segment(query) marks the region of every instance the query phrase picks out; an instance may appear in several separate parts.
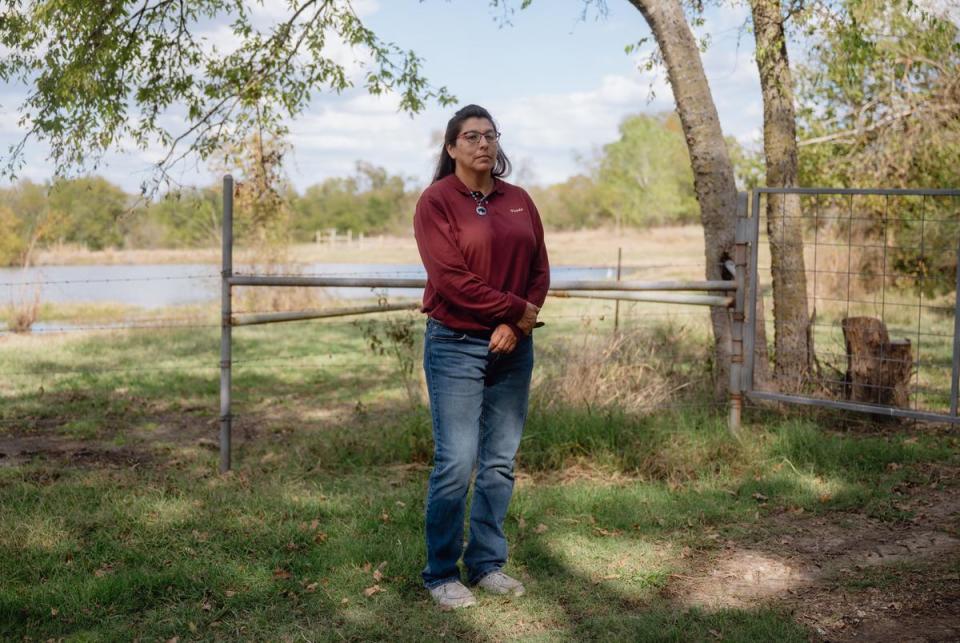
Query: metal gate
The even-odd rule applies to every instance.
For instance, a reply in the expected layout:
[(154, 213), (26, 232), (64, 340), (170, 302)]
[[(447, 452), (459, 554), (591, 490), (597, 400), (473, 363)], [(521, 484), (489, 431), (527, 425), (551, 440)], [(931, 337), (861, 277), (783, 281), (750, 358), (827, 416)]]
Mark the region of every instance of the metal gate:
[[(775, 401), (938, 422), (958, 423), (958, 397), (960, 360), (960, 190), (830, 189), (808, 188), (760, 188), (752, 191), (750, 222), (737, 232), (749, 236), (750, 253), (743, 333), (742, 391), (748, 399)], [(763, 295), (770, 283), (771, 265), (769, 250), (771, 242), (786, 242), (788, 234), (799, 235), (803, 243), (803, 274), (796, 277), (797, 286), (804, 285), (810, 318), (809, 329), (815, 364), (798, 393), (783, 393), (765, 385), (757, 375), (765, 366), (766, 337), (772, 337), (772, 318)], [(879, 367), (902, 366), (900, 381), (852, 382), (851, 371), (861, 357), (852, 353), (846, 332), (856, 318), (868, 318), (880, 337), (886, 333), (886, 343), (878, 339), (879, 353), (870, 356)], [(764, 214), (771, 205), (781, 209), (772, 226)]]

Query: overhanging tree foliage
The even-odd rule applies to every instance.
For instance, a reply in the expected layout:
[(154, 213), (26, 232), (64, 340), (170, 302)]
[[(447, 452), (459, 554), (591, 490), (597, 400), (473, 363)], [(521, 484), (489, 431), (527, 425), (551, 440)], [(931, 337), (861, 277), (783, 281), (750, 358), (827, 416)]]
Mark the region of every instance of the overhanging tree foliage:
[[(229, 144), (237, 145), (255, 135), (266, 138), (284, 134), (284, 122), (302, 112), (319, 89), (339, 92), (358, 83), (374, 95), (389, 91), (399, 93), (401, 109), (416, 113), (431, 98), (445, 105), (453, 100), (445, 88), (432, 88), (421, 75), (421, 60), (415, 54), (379, 38), (365, 26), (348, 1), (338, 0), (291, 0), (287, 17), (265, 28), (259, 26), (257, 0), (49, 0), (33, 2), (2, 0), (0, 22), (0, 80), (24, 84), (30, 89), (20, 108), (20, 124), (28, 133), (6, 155), (5, 174), (13, 177), (22, 165), (25, 146), (32, 138), (48, 142), (58, 175), (80, 167), (96, 166), (103, 154), (112, 149), (162, 147), (165, 155), (156, 163), (162, 179), (173, 164), (193, 153), (205, 159)], [(211, 28), (226, 29), (226, 45), (211, 41)], [(348, 65), (359, 60), (362, 79), (352, 79)], [(338, 59), (336, 48), (347, 48), (355, 61)]]
[[(960, 28), (950, 20), (907, 0), (845, 0), (838, 2), (812, 44), (810, 58), (799, 70), (799, 93), (806, 108), (799, 113), (801, 137), (801, 175), (806, 183), (860, 187), (864, 186), (949, 188), (960, 186), (960, 40)], [(893, 285), (914, 288), (929, 296), (952, 292), (956, 287), (956, 251), (960, 225), (955, 199), (909, 199), (887, 204), (859, 200), (856, 205), (862, 219), (859, 234), (879, 240), (874, 243), (883, 244), (884, 219), (888, 240), (897, 240), (887, 262), (899, 273), (910, 276)], [(859, 265), (862, 272), (878, 274), (885, 270), (879, 259), (873, 258), (873, 265)]]

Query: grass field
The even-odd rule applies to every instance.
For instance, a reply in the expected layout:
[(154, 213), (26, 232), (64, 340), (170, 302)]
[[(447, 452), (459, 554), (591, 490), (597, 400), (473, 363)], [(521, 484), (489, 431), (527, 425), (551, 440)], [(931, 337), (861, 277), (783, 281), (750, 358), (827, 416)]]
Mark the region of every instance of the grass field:
[[(528, 583), (529, 596), (513, 600), (484, 596), (474, 610), (438, 613), (421, 587), (423, 501), (431, 454), (429, 415), (403, 385), (402, 365), (419, 351), (420, 320), (404, 313), (389, 317), (396, 328), (411, 328), (414, 347), (376, 356), (367, 346), (372, 335), (386, 338), (386, 321), (363, 328), (345, 320), (235, 330), (235, 471), (223, 477), (216, 472), (218, 328), (200, 311), (196, 328), (56, 333), (1, 338), (0, 437), (6, 464), (0, 468), (0, 638), (40, 640), (438, 640), (778, 640), (841, 639), (856, 628), (838, 614), (838, 586), (860, 628), (881, 613), (877, 597), (900, 605), (899, 617), (934, 618), (932, 605), (960, 585), (957, 514), (932, 511), (927, 505), (956, 496), (958, 435), (950, 430), (893, 425), (874, 430), (832, 417), (751, 412), (742, 444), (728, 437), (724, 408), (709, 397), (709, 342), (703, 313), (638, 306), (621, 310), (622, 336), (613, 338), (611, 307), (552, 301), (537, 339), (539, 350), (532, 412), (519, 456), (517, 488), (505, 528), (512, 547), (508, 570)], [(941, 539), (912, 558), (860, 566), (856, 547), (832, 553), (810, 547), (835, 532), (858, 546), (888, 531), (904, 539), (936, 532)], [(937, 618), (955, 617), (940, 607)]]
[[(0, 336), (0, 638), (12, 640), (402, 640), (665, 641), (950, 640), (960, 638), (960, 436), (954, 428), (790, 409), (748, 409), (742, 442), (727, 433), (725, 401), (712, 397), (711, 342), (705, 309), (623, 303), (550, 299), (538, 331), (532, 409), (518, 458), (516, 490), (506, 525), (512, 555), (507, 571), (522, 578), (530, 591), (520, 600), (483, 596), (477, 608), (451, 614), (436, 611), (418, 581), (423, 561), (423, 503), (432, 454), (430, 422), (419, 375), (422, 321), (417, 314), (396, 313), (372, 321), (332, 320), (234, 329), (234, 471), (217, 474), (219, 323), (215, 304), (150, 311), (111, 305), (45, 305), (39, 313), (45, 332)], [(693, 227), (625, 233), (549, 233), (554, 265), (615, 265), (618, 251), (641, 278), (702, 277), (702, 232)], [(360, 247), (299, 246), (291, 251), (297, 262), (417, 263), (413, 240), (387, 239)], [(62, 248), (41, 258), (44, 263), (217, 262), (214, 250), (90, 253)], [(820, 309), (817, 347), (836, 348), (839, 310)], [(924, 341), (925, 355), (942, 360), (947, 348)], [(943, 388), (936, 371), (922, 371), (921, 384)], [(949, 320), (936, 318), (929, 334), (946, 332)], [(280, 304), (304, 305), (294, 293)]]
[[(636, 267), (680, 263), (686, 267), (703, 266), (703, 232), (698, 225), (640, 230), (628, 229), (619, 234), (604, 229), (575, 231), (549, 231), (545, 234), (553, 265), (616, 265), (618, 250), (622, 249), (623, 265)], [(292, 246), (289, 251), (290, 259), (296, 262), (357, 263), (421, 263), (411, 228), (409, 237), (370, 237), (361, 245), (358, 241), (348, 244), (302, 244)], [(36, 264), (41, 265), (113, 264), (220, 263), (220, 248), (169, 250), (118, 250), (92, 251), (71, 246), (60, 246), (38, 252)], [(236, 263), (242, 263), (244, 250), (240, 246)], [(677, 257), (683, 258), (682, 262), (674, 261)]]

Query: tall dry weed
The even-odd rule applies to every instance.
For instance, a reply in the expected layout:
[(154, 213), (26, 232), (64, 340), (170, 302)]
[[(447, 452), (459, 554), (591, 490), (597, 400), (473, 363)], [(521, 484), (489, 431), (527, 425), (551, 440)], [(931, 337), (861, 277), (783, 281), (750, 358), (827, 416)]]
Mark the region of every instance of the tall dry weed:
[[(331, 300), (322, 289), (313, 287), (294, 287), (258, 286), (237, 288), (234, 297), (234, 307), (239, 312), (279, 312), (302, 311), (318, 308)], [(288, 250), (285, 246), (275, 245), (246, 249), (240, 257), (244, 272), (264, 276), (301, 276), (303, 272), (302, 265), (291, 262), (288, 255)]]
[(7, 309), (7, 326), (9, 331), (16, 333), (29, 333), (38, 319), (41, 307), (40, 292), (39, 287), (35, 287), (31, 294), (23, 294), (8, 304)]
[(687, 397), (709, 390), (711, 358), (708, 344), (684, 325), (664, 323), (625, 330), (619, 333), (598, 334), (588, 327), (582, 329), (581, 338), (566, 342), (551, 343), (539, 349), (540, 375), (534, 385), (533, 400), (543, 408), (612, 408), (629, 413), (642, 413), (669, 405)]

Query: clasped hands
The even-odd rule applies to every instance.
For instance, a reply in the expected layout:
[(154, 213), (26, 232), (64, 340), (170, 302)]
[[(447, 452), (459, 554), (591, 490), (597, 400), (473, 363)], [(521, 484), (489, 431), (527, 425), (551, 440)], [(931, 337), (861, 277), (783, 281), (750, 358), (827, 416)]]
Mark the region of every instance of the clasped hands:
[[(491, 337), (488, 349), (494, 353), (510, 353), (515, 349), (519, 338), (515, 334), (512, 328), (507, 324), (500, 324), (494, 330)], [(540, 308), (529, 302), (527, 302), (525, 311), (520, 320), (516, 322), (515, 326), (519, 328), (525, 335), (529, 335), (534, 327)]]

